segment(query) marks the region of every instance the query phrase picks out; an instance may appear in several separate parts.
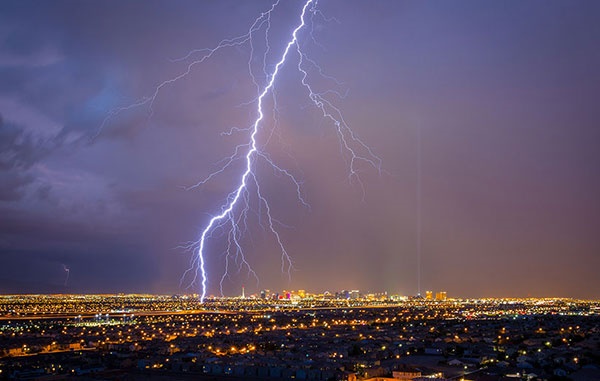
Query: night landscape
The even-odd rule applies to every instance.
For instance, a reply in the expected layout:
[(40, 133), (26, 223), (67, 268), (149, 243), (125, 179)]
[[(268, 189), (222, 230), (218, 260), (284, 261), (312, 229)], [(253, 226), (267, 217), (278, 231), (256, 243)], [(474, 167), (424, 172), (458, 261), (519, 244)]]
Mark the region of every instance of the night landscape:
[(600, 107), (599, 2), (590, 1), (353, 1), (332, 0), (216, 1), (7, 1), (0, 5), (0, 379), (21, 380), (422, 380), (600, 380)]

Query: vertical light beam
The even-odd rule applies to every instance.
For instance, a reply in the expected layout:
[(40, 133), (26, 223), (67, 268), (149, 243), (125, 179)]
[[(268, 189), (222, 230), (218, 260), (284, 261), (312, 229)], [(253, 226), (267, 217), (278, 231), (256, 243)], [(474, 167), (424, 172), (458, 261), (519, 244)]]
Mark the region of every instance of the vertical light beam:
[(417, 213), (416, 223), (417, 235), (416, 239), (417, 257), (417, 295), (421, 296), (421, 259), (422, 237), (422, 166), (421, 157), (422, 153), (421, 140), (421, 128), (420, 123), (417, 126), (417, 159), (416, 178), (416, 203)]

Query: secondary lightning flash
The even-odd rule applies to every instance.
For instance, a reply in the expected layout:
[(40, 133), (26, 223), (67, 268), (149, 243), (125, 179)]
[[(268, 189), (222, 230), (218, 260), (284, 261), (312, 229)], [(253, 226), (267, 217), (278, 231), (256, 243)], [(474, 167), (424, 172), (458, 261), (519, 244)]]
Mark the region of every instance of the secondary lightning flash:
[(66, 274), (64, 284), (65, 287), (67, 287), (70, 273), (70, 271), (69, 267), (66, 266), (68, 265), (63, 264), (63, 269)]

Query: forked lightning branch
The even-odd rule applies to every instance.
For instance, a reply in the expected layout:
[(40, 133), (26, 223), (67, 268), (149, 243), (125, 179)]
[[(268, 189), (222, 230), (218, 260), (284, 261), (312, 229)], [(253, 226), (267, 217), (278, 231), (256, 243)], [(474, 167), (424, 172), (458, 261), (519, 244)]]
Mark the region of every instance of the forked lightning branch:
[[(250, 216), (250, 200), (256, 200), (265, 218), (254, 222), (264, 228), (272, 237), (280, 251), (281, 271), (291, 276), (293, 261), (277, 228), (277, 222), (272, 216), (269, 200), (261, 190), (261, 183), (256, 172), (259, 162), (270, 166), (275, 173), (288, 179), (295, 192), (301, 205), (308, 206), (302, 195), (300, 183), (292, 172), (277, 164), (265, 150), (266, 142), (260, 141), (260, 132), (267, 116), (278, 111), (266, 106), (266, 100), (275, 96), (274, 91), (281, 69), (287, 65), (293, 65), (301, 75), (299, 83), (309, 103), (322, 113), (326, 126), (333, 128), (337, 135), (341, 152), (347, 163), (348, 179), (364, 187), (358, 175), (361, 162), (370, 165), (377, 171), (381, 171), (381, 160), (350, 128), (339, 109), (330, 97), (336, 95), (335, 91), (317, 92), (311, 84), (311, 76), (326, 76), (318, 63), (301, 48), (315, 42), (313, 23), (318, 19), (327, 21), (319, 9), (317, 0), (306, 0), (301, 9), (280, 53), (271, 52), (271, 39), (281, 40), (282, 36), (272, 36), (271, 22), (280, 1), (274, 3), (257, 17), (244, 35), (225, 39), (212, 48), (198, 49), (192, 51), (177, 61), (189, 62), (184, 71), (156, 86), (153, 93), (131, 104), (112, 111), (103, 122), (103, 126), (123, 111), (141, 107), (147, 108), (151, 117), (159, 93), (163, 88), (186, 78), (193, 70), (202, 70), (202, 64), (220, 50), (250, 46), (250, 62), (255, 58), (262, 60), (263, 64), (261, 76), (266, 78), (265, 84), (261, 86), (249, 63), (248, 67), (249, 75), (257, 90), (257, 94), (249, 103), (255, 105), (255, 118), (248, 121), (246, 127), (235, 131), (247, 133), (247, 140), (222, 160), (223, 166), (187, 189), (198, 188), (228, 171), (234, 169), (233, 162), (240, 160), (244, 162), (243, 170), (238, 174), (237, 186), (224, 196), (224, 203), (212, 211), (207, 211), (211, 216), (199, 234), (199, 238), (186, 246), (192, 253), (190, 266), (184, 273), (180, 282), (191, 287), (200, 287), (201, 301), (206, 298), (209, 285), (209, 276), (206, 257), (222, 253), (208, 253), (207, 244), (217, 229), (226, 237), (224, 270), (217, 276), (222, 294), (224, 282), (232, 266), (246, 270), (259, 280), (246, 255), (242, 239), (247, 232)], [(279, 58), (275, 64), (267, 64), (267, 54), (272, 54)], [(259, 37), (265, 47), (263, 51), (255, 51)]]

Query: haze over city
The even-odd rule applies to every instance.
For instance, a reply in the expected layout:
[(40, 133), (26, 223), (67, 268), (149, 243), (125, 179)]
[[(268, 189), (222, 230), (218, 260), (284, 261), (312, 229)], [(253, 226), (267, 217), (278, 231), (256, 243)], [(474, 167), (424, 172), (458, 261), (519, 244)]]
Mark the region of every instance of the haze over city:
[[(259, 167), (262, 193), (268, 197), (283, 242), (294, 263), (290, 276), (281, 270), (281, 252), (259, 225), (250, 225), (244, 248), (246, 257), (258, 276), (259, 284), (243, 266), (224, 281), (225, 295), (238, 295), (243, 284), (250, 295), (264, 289), (350, 290), (414, 295), (420, 290), (446, 290), (450, 296), (475, 297), (551, 296), (598, 299), (600, 256), (600, 149), (600, 85), (598, 48), (600, 3), (589, 1), (427, 2), (423, 1), (321, 1), (305, 48), (324, 71), (318, 87), (340, 93), (332, 98), (348, 125), (382, 161), (382, 169), (359, 165), (360, 181), (349, 181), (347, 163), (333, 128), (312, 105), (293, 62), (282, 68), (276, 87), (278, 112), (268, 114), (267, 127), (279, 123), (266, 149), (270, 156), (299, 179), (308, 208), (297, 201), (296, 188), (265, 166)], [(198, 287), (179, 282), (190, 262), (190, 253), (180, 247), (195, 239), (235, 186), (241, 165), (199, 188), (187, 189), (213, 172), (248, 136), (235, 130), (249, 127), (254, 119), (256, 91), (248, 72), (250, 50), (266, 47), (246, 45), (225, 49), (191, 70), (189, 76), (160, 90), (150, 114), (147, 108), (126, 110), (113, 117), (113, 111), (152, 94), (160, 83), (185, 71), (188, 63), (178, 60), (192, 50), (213, 47), (224, 39), (244, 35), (257, 16), (271, 8), (271, 1), (83, 2), (61, 0), (52, 2), (5, 1), (0, 4), (0, 260), (0, 293), (82, 293), (133, 292), (173, 294), (198, 293)], [(274, 11), (270, 28), (270, 70), (287, 41), (303, 3), (285, 1)], [(218, 234), (206, 253), (210, 294), (218, 294), (224, 261)]]

